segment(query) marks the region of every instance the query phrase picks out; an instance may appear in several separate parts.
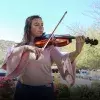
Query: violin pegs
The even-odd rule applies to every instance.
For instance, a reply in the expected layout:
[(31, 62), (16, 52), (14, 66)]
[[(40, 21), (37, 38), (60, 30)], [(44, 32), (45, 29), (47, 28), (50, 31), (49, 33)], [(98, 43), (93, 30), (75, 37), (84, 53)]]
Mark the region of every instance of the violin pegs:
[(89, 44), (91, 41), (88, 36), (85, 40), (86, 44)]
[(95, 40), (89, 38), (88, 36), (85, 40), (86, 44), (89, 44), (90, 42), (91, 46), (93, 45), (97, 45), (98, 44), (98, 40), (97, 39), (93, 39)]

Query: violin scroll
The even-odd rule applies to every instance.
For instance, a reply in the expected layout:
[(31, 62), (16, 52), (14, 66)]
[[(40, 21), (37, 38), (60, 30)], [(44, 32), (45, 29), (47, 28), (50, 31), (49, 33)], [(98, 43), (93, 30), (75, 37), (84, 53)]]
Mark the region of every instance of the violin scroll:
[(87, 44), (91, 44), (91, 47), (93, 45), (97, 45), (98, 44), (98, 40), (97, 39), (93, 39), (95, 40), (89, 38), (88, 36), (87, 38), (85, 38), (86, 45)]

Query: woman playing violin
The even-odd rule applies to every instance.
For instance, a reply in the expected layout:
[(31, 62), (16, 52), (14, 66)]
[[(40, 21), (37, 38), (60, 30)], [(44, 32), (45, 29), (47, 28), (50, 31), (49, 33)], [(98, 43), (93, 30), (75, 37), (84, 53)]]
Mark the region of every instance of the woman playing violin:
[(14, 96), (14, 100), (54, 100), (54, 87), (52, 73), (51, 67), (54, 62), (55, 62), (62, 77), (62, 78), (68, 82), (70, 86), (74, 85), (75, 81), (75, 60), (76, 58), (80, 53), (84, 44), (85, 39), (83, 38), (85, 37), (81, 36), (76, 37), (76, 50), (72, 52), (62, 55), (58, 49), (53, 45), (51, 45), (44, 49), (37, 47), (34, 44), (34, 39), (37, 37), (41, 37), (44, 31), (43, 22), (41, 17), (37, 15), (33, 15), (35, 16), (31, 16), (26, 19), (24, 30), (24, 35), (21, 43), (20, 43), (16, 45), (12, 48), (10, 53), (8, 53), (8, 55), (5, 61), (6, 66), (4, 66), (7, 70), (7, 75), (9, 78), (13, 78), (18, 77), (18, 81), (16, 87), (15, 93)]

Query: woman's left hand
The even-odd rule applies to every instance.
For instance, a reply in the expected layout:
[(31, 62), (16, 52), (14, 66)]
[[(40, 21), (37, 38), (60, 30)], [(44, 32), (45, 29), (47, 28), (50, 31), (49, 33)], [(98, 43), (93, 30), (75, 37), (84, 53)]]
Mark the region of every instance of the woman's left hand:
[(79, 54), (80, 54), (80, 53), (85, 42), (85, 37), (83, 36), (77, 36), (76, 39), (76, 53)]

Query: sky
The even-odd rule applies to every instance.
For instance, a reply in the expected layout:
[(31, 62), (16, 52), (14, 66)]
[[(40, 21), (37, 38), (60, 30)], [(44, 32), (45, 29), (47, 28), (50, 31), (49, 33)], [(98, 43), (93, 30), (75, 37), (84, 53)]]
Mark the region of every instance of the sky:
[(23, 32), (25, 21), (28, 16), (35, 15), (39, 15), (42, 17), (44, 24), (44, 31), (47, 33), (52, 33), (52, 32), (57, 24), (58, 24), (59, 20), (62, 18), (63, 14), (67, 11), (67, 13), (62, 21), (56, 30), (54, 34), (69, 34), (70, 30), (70, 28), (68, 27), (80, 25), (83, 27), (90, 27), (93, 23), (94, 21), (95, 20), (86, 15), (86, 14), (93, 9), (92, 6), (95, 0), (1, 0), (0, 3), (0, 39), (13, 41), (18, 42), (20, 42), (22, 39), (24, 33)]

